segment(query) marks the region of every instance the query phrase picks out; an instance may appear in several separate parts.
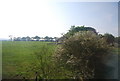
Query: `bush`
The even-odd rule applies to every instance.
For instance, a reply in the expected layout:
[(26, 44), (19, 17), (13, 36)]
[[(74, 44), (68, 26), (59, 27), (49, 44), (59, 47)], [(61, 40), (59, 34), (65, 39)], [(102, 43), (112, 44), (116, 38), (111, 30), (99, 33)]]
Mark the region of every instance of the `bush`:
[(63, 66), (73, 72), (75, 78), (88, 79), (94, 78), (95, 76), (95, 69), (101, 65), (98, 66), (98, 63), (101, 63), (103, 58), (107, 55), (110, 49), (105, 40), (101, 38), (93, 32), (91, 31), (82, 31), (75, 34), (76, 35), (71, 36), (67, 39), (65, 39), (61, 45), (59, 45), (55, 55), (57, 61), (60, 65), (60, 66), (64, 67)]

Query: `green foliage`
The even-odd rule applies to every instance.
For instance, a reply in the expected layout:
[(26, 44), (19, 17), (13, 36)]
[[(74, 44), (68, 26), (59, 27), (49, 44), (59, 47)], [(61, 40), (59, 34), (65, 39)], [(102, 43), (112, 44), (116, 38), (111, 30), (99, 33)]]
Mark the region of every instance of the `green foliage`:
[(29, 79), (35, 79), (37, 77), (39, 79), (63, 79), (70, 78), (72, 74), (73, 73), (69, 71), (62, 67), (59, 67), (58, 63), (53, 59), (53, 55), (56, 48), (56, 44), (54, 44), (51, 42), (44, 42), (28, 41), (3, 41), (2, 46), (3, 62), (1, 63), (3, 63), (2, 67), (3, 65), (2, 71), (3, 79), (20, 79), (24, 78)]
[(41, 38), (39, 36), (36, 36), (32, 38), (36, 39), (37, 41)]
[[(20, 77), (20, 79), (24, 77), (26, 78), (33, 79), (35, 78), (35, 72), (41, 71), (39, 72), (42, 73), (41, 67), (46, 67), (46, 68), (43, 69), (46, 69), (47, 67), (47, 65), (51, 66), (52, 68), (52, 64), (49, 62), (52, 57), (51, 57), (54, 52), (54, 51), (56, 47), (56, 45), (51, 44), (53, 45), (48, 44), (48, 42), (43, 42), (27, 41), (28, 42), (24, 41), (3, 41), (2, 44), (2, 53), (3, 59), (2, 57), (3, 61), (2, 59), (3, 65), (2, 64), (3, 68), (3, 78), (6, 79), (15, 79), (13, 78), (19, 79)], [(43, 63), (46, 63), (42, 65), (44, 65), (45, 66), (40, 66), (43, 64), (40, 63), (42, 63), (40, 59), (38, 58), (42, 57), (42, 59)]]
[(110, 50), (109, 46), (108, 45), (105, 40), (94, 33), (95, 32), (89, 31), (80, 31), (82, 32), (78, 32), (63, 41), (63, 44), (60, 45), (56, 52), (56, 55), (55, 56), (58, 63), (62, 66), (68, 69), (74, 73), (76, 75), (72, 75), (75, 77), (85, 79), (89, 79), (94, 78), (95, 73), (95, 69), (100, 66), (96, 65), (97, 63), (101, 62), (103, 58), (107, 55)]
[(113, 44), (115, 42), (115, 38), (112, 34), (106, 33), (105, 32), (104, 37), (108, 44)]
[(76, 26), (71, 26), (71, 27), (68, 33), (64, 35), (67, 37), (67, 38), (71, 36), (72, 34), (73, 36), (76, 32), (83, 31), (93, 31), (96, 35), (97, 33), (95, 29), (91, 27), (80, 26), (74, 27)]
[(70, 72), (61, 67), (58, 66), (57, 63), (56, 64), (52, 56), (53, 54), (54, 49), (48, 48), (47, 45), (44, 45), (41, 49), (41, 51), (35, 53), (36, 57), (37, 61), (38, 59), (39, 64), (35, 65), (37, 64), (33, 64), (38, 67), (34, 67), (34, 72), (36, 72), (38, 76), (38, 79), (64, 79), (69, 77), (65, 75), (68, 74), (69, 76)]
[(120, 36), (115, 38), (115, 43), (117, 43), (119, 48), (120, 46)]

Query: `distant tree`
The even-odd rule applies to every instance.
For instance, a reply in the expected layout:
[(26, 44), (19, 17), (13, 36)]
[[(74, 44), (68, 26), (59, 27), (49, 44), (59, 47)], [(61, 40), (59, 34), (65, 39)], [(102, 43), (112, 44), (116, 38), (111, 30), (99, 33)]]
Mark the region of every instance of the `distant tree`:
[(13, 40), (16, 41), (21, 41), (21, 37), (14, 37)]
[(58, 42), (59, 37), (58, 39), (58, 37), (54, 37), (54, 41), (57, 42)]
[(26, 37), (22, 37), (21, 39), (22, 41), (26, 41)]
[(55, 38), (49, 37), (49, 41), (52, 42), (53, 42), (53, 39)]
[(21, 41), (21, 37), (17, 37), (16, 41), (17, 39), (17, 41)]
[(44, 37), (45, 41), (49, 41), (49, 37), (47, 36)]
[(13, 41), (13, 36), (11, 35), (9, 35), (11, 41)]
[(67, 39), (71, 36), (72, 36), (76, 33), (82, 31), (91, 31), (95, 33), (97, 35), (98, 34), (94, 28), (90, 27), (85, 27), (84, 25), (82, 26), (73, 26), (75, 25), (71, 26), (70, 30), (59, 39), (59, 40), (63, 41), (61, 40)]
[(26, 38), (26, 41), (30, 41), (31, 39), (28, 35)]
[(35, 41), (39, 41), (40, 37), (38, 36), (32, 37), (37, 40)]
[(112, 34), (106, 33), (105, 32), (104, 37), (108, 44), (114, 45), (112, 44), (115, 42), (115, 38)]

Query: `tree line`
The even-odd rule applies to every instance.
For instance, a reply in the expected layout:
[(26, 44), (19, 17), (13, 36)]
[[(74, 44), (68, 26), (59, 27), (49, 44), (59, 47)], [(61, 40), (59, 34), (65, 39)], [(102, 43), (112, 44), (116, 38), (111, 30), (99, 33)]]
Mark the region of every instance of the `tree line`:
[(9, 36), (11, 41), (41, 41), (52, 42), (56, 42), (58, 39), (58, 37), (48, 37), (50, 36), (41, 37), (37, 36), (33, 37), (25, 36), (27, 37), (15, 37)]
[(96, 31), (97, 30), (91, 27), (85, 27), (84, 25), (82, 26), (77, 26), (73, 25), (73, 27), (72, 25), (69, 31), (68, 29), (68, 32), (61, 37), (60, 38), (56, 37), (48, 37), (50, 36), (41, 37), (37, 36), (33, 37), (25, 36), (27, 37), (12, 37), (12, 35), (9, 36), (11, 41), (39, 41), (54, 42), (60, 42), (64, 40), (65, 39), (69, 38), (69, 37), (74, 35), (76, 32), (83, 31), (90, 31), (94, 32), (94, 33), (102, 38), (104, 38), (107, 42), (109, 44), (113, 46), (117, 46), (120, 47), (120, 36), (116, 37), (113, 35), (109, 33), (101, 34), (100, 34)]
[(100, 34), (96, 31), (97, 30), (91, 27), (79, 26), (73, 26), (75, 25), (71, 26), (70, 30), (59, 39), (62, 40), (67, 39), (71, 36), (73, 36), (76, 32), (85, 31), (91, 31), (100, 37), (106, 40), (107, 43), (112, 46), (116, 46), (120, 47), (120, 36), (116, 37), (113, 35), (109, 33)]

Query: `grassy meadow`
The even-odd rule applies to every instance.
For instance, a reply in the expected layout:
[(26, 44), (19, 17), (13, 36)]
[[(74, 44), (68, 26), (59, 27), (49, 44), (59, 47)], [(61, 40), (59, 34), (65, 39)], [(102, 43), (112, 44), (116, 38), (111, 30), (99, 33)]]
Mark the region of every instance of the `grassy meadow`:
[[(75, 74), (61, 67), (55, 65), (52, 59), (53, 59), (52, 55), (54, 54), (55, 50), (57, 47), (57, 45), (50, 42), (46, 42), (32, 41), (3, 41), (2, 44), (2, 78), (5, 79), (20, 79), (24, 78), (31, 79), (35, 79), (37, 75), (39, 78), (54, 79), (63, 79), (70, 78), (71, 75), (73, 75)], [(114, 54), (118, 54), (118, 49), (120, 52), (120, 49), (114, 48), (113, 53)]]
[(52, 54), (53, 54), (56, 47), (56, 45), (54, 44), (48, 44), (51, 42), (45, 42), (29, 41), (3, 41), (2, 44), (2, 65), (3, 63), (2, 72), (3, 70), (2, 74), (3, 78), (10, 78), (8, 79), (17, 78), (24, 78), (22, 77), (31, 78), (35, 78), (35, 76), (37, 73), (38, 72), (42, 72), (38, 74), (41, 74), (41, 77), (45, 77), (45, 75), (42, 75), (46, 73), (43, 71), (48, 70), (45, 68), (49, 68), (45, 66), (48, 64), (50, 65), (50, 62)]

